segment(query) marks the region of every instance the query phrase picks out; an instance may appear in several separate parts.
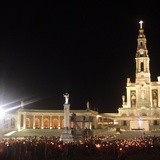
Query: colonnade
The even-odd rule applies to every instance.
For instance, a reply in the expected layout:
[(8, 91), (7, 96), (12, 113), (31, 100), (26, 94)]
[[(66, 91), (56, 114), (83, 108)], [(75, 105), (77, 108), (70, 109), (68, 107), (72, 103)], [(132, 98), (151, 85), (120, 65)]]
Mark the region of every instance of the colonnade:
[(39, 114), (29, 114), (23, 113), (19, 115), (19, 126), (20, 130), (23, 129), (59, 129), (63, 128), (64, 124), (64, 116), (59, 115), (55, 115)]

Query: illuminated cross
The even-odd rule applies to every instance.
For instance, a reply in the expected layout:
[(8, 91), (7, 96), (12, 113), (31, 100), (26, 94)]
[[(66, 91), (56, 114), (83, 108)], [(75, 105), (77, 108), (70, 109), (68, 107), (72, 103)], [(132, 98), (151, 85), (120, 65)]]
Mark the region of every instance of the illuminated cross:
[(143, 20), (142, 22), (142, 19), (139, 23), (140, 25), (140, 29), (142, 29)]

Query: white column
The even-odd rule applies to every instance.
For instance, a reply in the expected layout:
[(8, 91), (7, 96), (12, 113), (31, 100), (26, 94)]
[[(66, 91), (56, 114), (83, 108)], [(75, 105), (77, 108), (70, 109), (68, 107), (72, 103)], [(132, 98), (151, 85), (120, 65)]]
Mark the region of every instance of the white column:
[(21, 115), (18, 111), (17, 122), (17, 128), (19, 132), (20, 130), (20, 125)]
[(35, 129), (35, 115), (33, 115), (33, 129)]
[[(89, 129), (92, 129), (92, 124), (93, 123), (89, 122)], [(96, 128), (97, 128), (96, 124), (95, 127)]]
[(26, 113), (24, 113), (23, 117), (24, 115), (23, 120), (23, 129), (26, 129)]
[(50, 114), (50, 129), (54, 128), (53, 127), (52, 116)]
[(60, 120), (60, 114), (58, 117), (58, 129), (61, 129)]
[(44, 126), (43, 121), (43, 116), (42, 114), (41, 121), (41, 129), (45, 128), (44, 127), (43, 124)]
[(102, 117), (102, 128), (104, 128), (104, 117)]
[(69, 117), (70, 109), (70, 104), (64, 104), (64, 128), (69, 128), (70, 127), (69, 123), (70, 121)]

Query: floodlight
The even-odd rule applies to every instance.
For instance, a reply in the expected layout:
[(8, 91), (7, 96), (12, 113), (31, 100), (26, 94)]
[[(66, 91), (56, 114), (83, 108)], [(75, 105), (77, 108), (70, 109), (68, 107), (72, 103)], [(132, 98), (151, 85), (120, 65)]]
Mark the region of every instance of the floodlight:
[(2, 119), (3, 118), (5, 114), (5, 109), (4, 111), (1, 107), (0, 109), (0, 119)]

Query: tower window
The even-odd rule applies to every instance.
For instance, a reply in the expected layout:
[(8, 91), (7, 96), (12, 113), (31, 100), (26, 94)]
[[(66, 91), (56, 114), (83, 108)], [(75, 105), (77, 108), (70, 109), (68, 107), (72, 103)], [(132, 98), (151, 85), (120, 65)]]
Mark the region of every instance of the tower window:
[(141, 71), (144, 71), (144, 64), (145, 63), (141, 62)]
[(158, 125), (158, 121), (156, 120), (154, 120), (153, 123), (153, 125)]
[(127, 126), (127, 123), (124, 119), (123, 124), (123, 126)]

